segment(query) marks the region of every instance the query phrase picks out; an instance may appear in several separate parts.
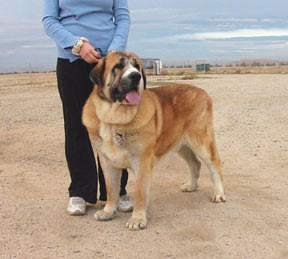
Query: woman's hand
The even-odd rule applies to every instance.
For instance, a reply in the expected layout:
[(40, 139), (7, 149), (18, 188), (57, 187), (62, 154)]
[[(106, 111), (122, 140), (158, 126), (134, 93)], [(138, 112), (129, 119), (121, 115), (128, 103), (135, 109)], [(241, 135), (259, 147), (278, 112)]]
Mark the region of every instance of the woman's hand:
[(90, 64), (97, 63), (99, 61), (100, 55), (89, 42), (84, 42), (84, 43), (81, 48), (79, 52), (79, 54), (86, 62)]

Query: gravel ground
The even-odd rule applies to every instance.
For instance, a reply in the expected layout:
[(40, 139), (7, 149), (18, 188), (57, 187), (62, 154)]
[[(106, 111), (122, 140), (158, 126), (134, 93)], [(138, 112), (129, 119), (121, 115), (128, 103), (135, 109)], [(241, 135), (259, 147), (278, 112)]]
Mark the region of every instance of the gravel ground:
[[(212, 184), (207, 167), (202, 167), (198, 191), (194, 193), (183, 193), (178, 189), (187, 177), (188, 169), (183, 161), (177, 156), (173, 154), (156, 166), (154, 170), (147, 229), (133, 233), (125, 228), (125, 224), (131, 214), (118, 212), (114, 220), (107, 222), (97, 222), (92, 217), (98, 206), (90, 205), (86, 216), (71, 217), (66, 213), (69, 179), (64, 156), (64, 141), (62, 111), (55, 81), (55, 73), (47, 74), (5, 75), (0, 76), (0, 216), (0, 258), (147, 258), (288, 258), (288, 178), (287, 174), (288, 164), (288, 74), (272, 75), (210, 75), (190, 81), (186, 80), (181, 82), (193, 84), (206, 90), (214, 100), (214, 123), (216, 140), (223, 165), (224, 182), (228, 201), (223, 204), (214, 204), (209, 201), (212, 191)], [(134, 176), (130, 175), (128, 188), (130, 195), (133, 191)], [(162, 79), (150, 76), (149, 81)]]

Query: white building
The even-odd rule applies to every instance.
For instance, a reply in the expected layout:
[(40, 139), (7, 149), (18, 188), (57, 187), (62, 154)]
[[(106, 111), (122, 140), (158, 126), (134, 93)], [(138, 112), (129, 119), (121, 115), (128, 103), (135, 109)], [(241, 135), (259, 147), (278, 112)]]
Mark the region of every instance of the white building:
[(159, 59), (153, 59), (145, 58), (141, 58), (141, 61), (145, 70), (147, 74), (151, 74), (160, 75), (162, 72), (162, 61)]

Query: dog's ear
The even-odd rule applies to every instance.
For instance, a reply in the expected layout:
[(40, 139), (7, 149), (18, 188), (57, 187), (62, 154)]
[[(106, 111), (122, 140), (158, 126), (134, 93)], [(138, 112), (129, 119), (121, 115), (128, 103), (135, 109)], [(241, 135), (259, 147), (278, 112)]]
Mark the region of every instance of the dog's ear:
[(91, 81), (95, 84), (99, 86), (103, 86), (104, 84), (104, 79), (103, 77), (105, 69), (106, 60), (107, 59), (103, 58), (98, 63), (91, 71), (89, 76)]
[(146, 85), (147, 81), (146, 76), (143, 68), (142, 70), (142, 75), (144, 86), (144, 90), (146, 90)]

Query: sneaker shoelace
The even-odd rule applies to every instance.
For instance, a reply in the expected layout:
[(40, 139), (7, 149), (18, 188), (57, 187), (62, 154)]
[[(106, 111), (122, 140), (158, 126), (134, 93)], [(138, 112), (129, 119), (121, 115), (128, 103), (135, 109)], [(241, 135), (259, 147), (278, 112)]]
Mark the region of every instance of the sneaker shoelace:
[(85, 202), (84, 201), (82, 198), (74, 197), (71, 199), (71, 204), (74, 205), (84, 205)]
[(120, 202), (123, 202), (121, 201), (126, 202), (132, 202), (132, 198), (128, 196), (125, 195), (120, 197)]

